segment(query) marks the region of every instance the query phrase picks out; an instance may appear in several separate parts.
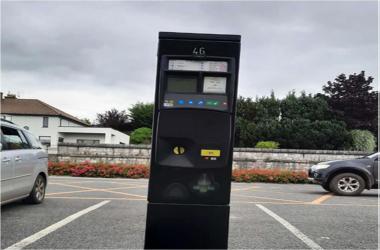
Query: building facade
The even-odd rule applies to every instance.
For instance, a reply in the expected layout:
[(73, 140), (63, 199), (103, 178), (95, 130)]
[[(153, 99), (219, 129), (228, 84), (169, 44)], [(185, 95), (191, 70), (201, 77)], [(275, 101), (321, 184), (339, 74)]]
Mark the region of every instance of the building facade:
[(92, 127), (86, 123), (75, 117), (45, 103), (36, 99), (19, 99), (12, 95), (8, 95), (4, 97), (1, 95), (1, 118), (8, 120), (32, 132), (51, 152), (55, 151), (59, 142), (86, 144), (129, 144), (129, 136), (112, 128)]

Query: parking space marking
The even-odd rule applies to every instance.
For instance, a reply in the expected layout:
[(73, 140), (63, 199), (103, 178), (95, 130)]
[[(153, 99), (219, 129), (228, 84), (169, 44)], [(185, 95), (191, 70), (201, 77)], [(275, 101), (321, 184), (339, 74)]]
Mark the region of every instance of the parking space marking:
[(49, 184), (55, 185), (59, 185), (64, 186), (77, 188), (91, 190), (95, 189), (93, 188), (85, 187), (76, 185), (66, 184), (55, 182), (50, 182)]
[(53, 195), (67, 194), (76, 193), (91, 192), (100, 191), (104, 191), (106, 192), (110, 190), (125, 189), (143, 188), (146, 188), (146, 186), (140, 185), (136, 185), (134, 186), (128, 186), (118, 187), (102, 189), (89, 189), (73, 191), (63, 192), (49, 193), (45, 194), (48, 196)]
[(320, 197), (310, 202), (312, 204), (320, 204), (330, 198), (333, 197), (333, 194), (329, 193), (324, 195), (323, 195)]
[(31, 244), (40, 239), (62, 227), (80, 217), (92, 211), (101, 207), (110, 202), (110, 200), (106, 200), (99, 203), (89, 207), (76, 213), (69, 216), (62, 220), (57, 222), (58, 223), (53, 224), (42, 230), (16, 243), (5, 249), (6, 250), (10, 250), (21, 249)]
[(261, 187), (254, 186), (253, 187), (243, 188), (231, 189), (231, 191), (245, 191), (255, 189), (257, 189)]
[(122, 192), (107, 190), (102, 190), (109, 193), (112, 193), (126, 195), (135, 197), (144, 198), (146, 199), (147, 198), (146, 196), (133, 194)]
[(293, 200), (282, 199), (274, 198), (265, 197), (257, 196), (246, 195), (234, 194), (234, 196), (243, 197), (251, 198), (255, 198), (269, 200), (282, 201), (286, 202), (301, 203), (305, 203), (305, 201)]
[(78, 190), (76, 191), (72, 191), (62, 192), (50, 193), (46, 193), (45, 197), (46, 196), (56, 195), (67, 194), (79, 193), (88, 192), (93, 192), (96, 190)]
[(359, 204), (345, 203), (341, 204), (337, 203), (319, 204), (312, 204), (308, 202), (299, 203), (291, 202), (280, 202), (262, 201), (234, 201), (231, 203), (241, 203), (260, 204), (266, 204), (285, 205), (296, 205), (315, 206), (340, 206), (359, 207), (379, 207), (380, 205), (370, 204)]
[(256, 204), (256, 206), (273, 218), (281, 224), (298, 238), (302, 241), (308, 246), (312, 249), (324, 249), (316, 243), (300, 231), (299, 230), (284, 219), (279, 216), (267, 208), (260, 204)]
[[(69, 182), (83, 182), (81, 183), (90, 182), (113, 182), (121, 184), (145, 184), (149, 183), (147, 179), (140, 179), (122, 178), (124, 179), (118, 178), (110, 178), (90, 177), (81, 177), (61, 176), (50, 176), (49, 179), (53, 181), (63, 181), (68, 183)], [(83, 181), (79, 179), (84, 179)], [(77, 179), (79, 180), (74, 180)]]
[(113, 198), (107, 197), (85, 197), (67, 196), (59, 196), (55, 197), (53, 196), (51, 197), (46, 197), (46, 199), (66, 199), (83, 200), (106, 200), (104, 199), (111, 200), (119, 200), (136, 201), (146, 201), (146, 199), (140, 198), (121, 198), (111, 197)]

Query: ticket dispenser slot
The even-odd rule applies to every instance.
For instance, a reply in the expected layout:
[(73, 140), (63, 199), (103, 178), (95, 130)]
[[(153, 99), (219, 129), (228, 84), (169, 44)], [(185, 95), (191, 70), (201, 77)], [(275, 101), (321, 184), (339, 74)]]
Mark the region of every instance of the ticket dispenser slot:
[(178, 33), (165, 33), (160, 33), (159, 45), (152, 146), (150, 176), (148, 192), (148, 209), (145, 242), (145, 248), (174, 248), (178, 249), (189, 248), (227, 248), (229, 206), (230, 198), (235, 110), (236, 106), (237, 79), (240, 49), (240, 36)]

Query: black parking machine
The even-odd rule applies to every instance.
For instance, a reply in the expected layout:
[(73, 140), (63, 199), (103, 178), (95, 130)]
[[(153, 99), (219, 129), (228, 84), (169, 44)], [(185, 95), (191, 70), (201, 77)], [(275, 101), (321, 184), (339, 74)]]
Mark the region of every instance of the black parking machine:
[(145, 241), (145, 249), (225, 249), (228, 245), (229, 211), (234, 134), (234, 129), (240, 50), (240, 35), (230, 35), (202, 34), (159, 32), (159, 39), (152, 145)]

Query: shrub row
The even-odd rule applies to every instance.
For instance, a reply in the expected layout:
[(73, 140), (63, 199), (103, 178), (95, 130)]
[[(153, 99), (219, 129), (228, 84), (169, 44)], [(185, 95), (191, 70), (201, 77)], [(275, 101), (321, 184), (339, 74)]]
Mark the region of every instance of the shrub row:
[[(64, 175), (73, 176), (96, 177), (103, 177), (110, 178), (114, 177), (127, 178), (149, 178), (149, 168), (144, 165), (111, 164), (101, 163), (92, 163), (87, 161), (80, 163), (58, 162), (49, 162), (48, 169), (50, 175)], [(241, 182), (260, 182), (283, 183), (308, 183), (307, 174), (305, 171), (298, 171), (284, 170), (279, 168), (277, 169), (237, 169), (232, 171), (232, 181)]]
[(232, 175), (232, 180), (238, 182), (260, 182), (281, 183), (311, 183), (308, 179), (308, 175), (306, 171), (294, 171), (281, 169), (239, 169), (233, 170)]
[(50, 175), (65, 175), (74, 176), (97, 177), (103, 177), (110, 178), (114, 177), (135, 178), (149, 178), (149, 168), (144, 165), (138, 165), (116, 164), (95, 163), (87, 162), (88, 161), (80, 163), (56, 162), (49, 162), (48, 167), (48, 171)]

